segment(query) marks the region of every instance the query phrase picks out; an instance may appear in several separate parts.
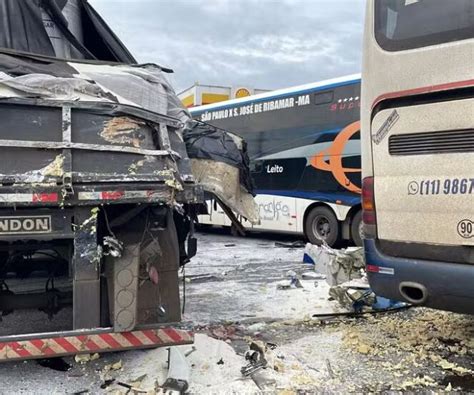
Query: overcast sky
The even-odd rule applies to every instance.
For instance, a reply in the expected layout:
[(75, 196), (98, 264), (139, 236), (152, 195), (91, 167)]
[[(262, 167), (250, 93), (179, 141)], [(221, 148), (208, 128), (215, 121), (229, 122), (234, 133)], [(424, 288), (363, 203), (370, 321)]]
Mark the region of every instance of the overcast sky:
[(154, 62), (174, 69), (175, 73), (170, 78), (177, 92), (197, 83), (230, 86), (240, 85), (265, 89), (276, 89), (360, 72), (364, 6), (365, 0), (89, 0), (140, 62)]

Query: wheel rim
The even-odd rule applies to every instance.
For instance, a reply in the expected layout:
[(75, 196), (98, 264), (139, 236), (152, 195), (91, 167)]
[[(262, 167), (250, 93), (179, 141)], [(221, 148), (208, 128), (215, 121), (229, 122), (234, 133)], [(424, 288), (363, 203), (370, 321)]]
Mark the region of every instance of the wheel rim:
[(327, 240), (329, 236), (331, 233), (331, 228), (330, 223), (328, 218), (322, 215), (318, 215), (320, 216), (315, 217), (312, 223), (312, 231), (313, 233), (316, 237), (317, 238), (321, 240)]

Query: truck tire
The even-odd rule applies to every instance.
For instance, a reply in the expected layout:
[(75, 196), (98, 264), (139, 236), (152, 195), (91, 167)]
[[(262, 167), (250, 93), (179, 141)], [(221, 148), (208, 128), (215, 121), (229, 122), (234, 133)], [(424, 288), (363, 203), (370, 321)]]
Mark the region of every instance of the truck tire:
[(312, 244), (321, 245), (325, 241), (330, 247), (334, 247), (339, 243), (340, 239), (339, 223), (332, 210), (326, 207), (314, 207), (309, 213), (306, 218), (304, 226), (304, 232), (306, 237)]
[(351, 238), (355, 245), (360, 247), (363, 246), (362, 227), (363, 223), (362, 222), (362, 212), (360, 209), (354, 216), (351, 223)]

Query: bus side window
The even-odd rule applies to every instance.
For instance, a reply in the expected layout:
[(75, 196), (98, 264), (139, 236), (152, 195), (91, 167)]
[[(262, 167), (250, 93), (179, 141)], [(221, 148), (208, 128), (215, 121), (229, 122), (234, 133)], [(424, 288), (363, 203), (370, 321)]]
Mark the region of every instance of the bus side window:
[(261, 173), (263, 169), (263, 162), (261, 161), (253, 161), (255, 162), (251, 162), (251, 167), (250, 165), (251, 171), (251, 173)]
[(327, 91), (319, 93), (314, 94), (314, 104), (316, 105), (329, 104), (333, 102), (334, 98), (334, 91), (330, 90), (332, 91)]

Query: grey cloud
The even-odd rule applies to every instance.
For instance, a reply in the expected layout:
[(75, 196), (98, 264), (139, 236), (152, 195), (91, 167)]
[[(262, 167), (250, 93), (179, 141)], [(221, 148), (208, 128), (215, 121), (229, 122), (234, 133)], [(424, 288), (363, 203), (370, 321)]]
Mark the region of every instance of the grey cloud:
[(243, 85), (273, 89), (360, 72), (364, 6), (365, 0), (172, 0), (89, 0), (120, 37), (140, 62), (154, 62), (174, 69), (175, 73), (170, 78), (178, 92), (198, 81), (203, 84), (230, 85)]

